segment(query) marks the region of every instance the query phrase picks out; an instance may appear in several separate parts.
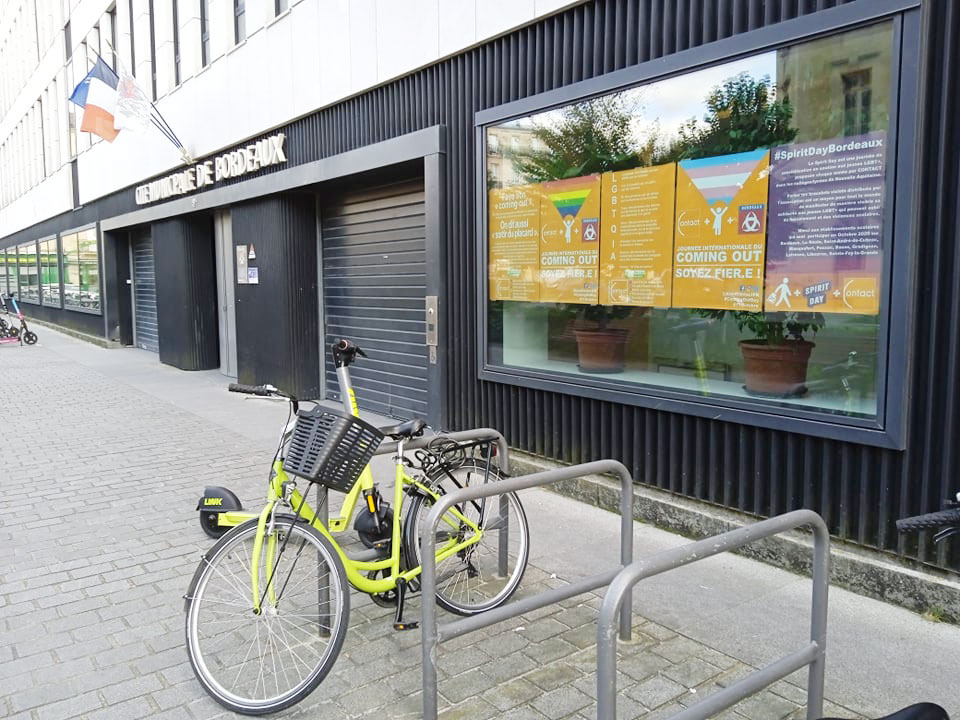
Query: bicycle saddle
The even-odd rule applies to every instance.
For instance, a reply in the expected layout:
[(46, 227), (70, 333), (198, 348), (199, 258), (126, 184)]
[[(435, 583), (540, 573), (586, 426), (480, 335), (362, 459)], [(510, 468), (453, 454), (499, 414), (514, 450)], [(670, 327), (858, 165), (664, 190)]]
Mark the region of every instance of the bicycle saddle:
[(421, 419), (413, 419), (397, 425), (378, 428), (383, 434), (390, 437), (395, 440), (406, 439), (421, 436), (428, 423)]
[[(949, 720), (949, 716), (943, 708), (938, 705), (930, 703), (920, 703), (905, 708), (890, 715), (875, 720)], [(841, 720), (836, 718), (821, 718), (821, 720)]]

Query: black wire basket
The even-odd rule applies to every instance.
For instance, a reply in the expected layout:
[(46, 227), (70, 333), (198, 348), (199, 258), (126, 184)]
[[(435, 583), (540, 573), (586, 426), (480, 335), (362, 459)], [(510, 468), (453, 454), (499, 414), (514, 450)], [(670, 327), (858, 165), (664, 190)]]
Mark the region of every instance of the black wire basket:
[(344, 493), (349, 492), (385, 436), (380, 430), (361, 419), (330, 408), (317, 406), (308, 411), (302, 410), (298, 412), (295, 426), (283, 465), (286, 472)]

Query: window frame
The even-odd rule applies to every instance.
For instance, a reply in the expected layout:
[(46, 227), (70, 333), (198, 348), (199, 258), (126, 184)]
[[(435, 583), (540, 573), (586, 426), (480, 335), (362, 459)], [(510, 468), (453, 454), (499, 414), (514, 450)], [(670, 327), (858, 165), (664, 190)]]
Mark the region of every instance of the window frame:
[[(99, 316), (103, 316), (104, 300), (104, 268), (102, 235), (96, 222), (61, 231), (58, 239), (61, 257), (61, 294), (64, 311), (82, 313)], [(64, 287), (65, 275), (65, 264), (63, 254), (63, 237), (80, 233), (92, 229), (94, 229), (97, 249), (98, 289), (100, 308), (95, 310), (66, 304), (65, 288)]]
[[(910, 345), (915, 289), (916, 246), (915, 139), (919, 122), (917, 96), (919, 80), (920, 0), (876, 0), (868, 6), (848, 4), (751, 31), (477, 112), (475, 116), (476, 261), (478, 344), (476, 361), (480, 380), (612, 402), (886, 448), (904, 449), (910, 400), (909, 373), (912, 360)], [(891, 105), (887, 164), (893, 170), (885, 193), (883, 247), (883, 289), (877, 363), (877, 418), (844, 417), (822, 410), (773, 405), (762, 401), (715, 395), (706, 398), (661, 386), (625, 383), (599, 377), (573, 376), (561, 378), (542, 370), (495, 365), (488, 361), (488, 316), (489, 304), (486, 169), (486, 130), (492, 126), (620, 90), (640, 86), (788, 46), (835, 35), (886, 20), (893, 21), (893, 51), (891, 57)]]
[[(62, 247), (59, 235), (55, 234), (54, 235), (43, 237), (37, 241), (38, 251), (38, 259), (40, 274), (40, 302), (41, 306), (57, 309), (63, 309), (63, 268)], [(52, 240), (56, 243), (59, 296), (59, 303), (48, 302), (46, 298), (46, 293), (44, 289), (43, 275), (44, 267), (42, 250), (39, 250), (43, 244)]]

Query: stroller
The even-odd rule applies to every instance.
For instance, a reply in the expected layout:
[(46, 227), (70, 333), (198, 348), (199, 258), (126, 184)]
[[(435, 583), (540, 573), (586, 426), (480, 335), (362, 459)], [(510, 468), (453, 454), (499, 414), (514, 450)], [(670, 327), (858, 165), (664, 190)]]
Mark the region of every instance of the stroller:
[[(16, 301), (15, 297), (11, 295), (6, 297), (0, 292), (0, 309), (4, 313), (0, 318), (0, 343), (7, 343), (18, 342), (32, 345), (36, 343), (38, 339), (37, 335), (30, 330)], [(5, 301), (9, 300), (15, 313), (12, 314)]]

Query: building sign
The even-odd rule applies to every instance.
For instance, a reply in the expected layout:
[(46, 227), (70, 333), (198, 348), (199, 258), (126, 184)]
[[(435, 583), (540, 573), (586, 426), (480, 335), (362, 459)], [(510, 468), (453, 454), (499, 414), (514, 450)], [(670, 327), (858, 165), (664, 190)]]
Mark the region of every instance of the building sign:
[(598, 304), (601, 191), (601, 175), (591, 175), (582, 177), (546, 182), (540, 185), (542, 192), (540, 216), (541, 229), (540, 258), (540, 301), (545, 302), (558, 302), (588, 304)]
[(283, 146), (286, 137), (282, 132), (251, 144), (220, 155), (212, 159), (195, 164), (185, 169), (137, 187), (135, 193), (136, 204), (141, 205), (191, 193), (214, 185), (222, 180), (239, 177), (266, 167), (287, 162)]
[(768, 162), (769, 151), (759, 150), (680, 162), (677, 177), (676, 214), (674, 252), (674, 279), (672, 304), (677, 307), (758, 311), (762, 309)]
[(491, 189), (489, 199), (489, 291), (491, 300), (539, 301), (539, 260), (541, 192), (539, 186), (528, 185), (501, 190)]
[(773, 149), (773, 162), (770, 175), (770, 230), (766, 258), (766, 291), (765, 310), (770, 311), (809, 311), (876, 315), (879, 311), (880, 279), (882, 271), (881, 236), (884, 199), (886, 143), (884, 131), (854, 137), (781, 146)]
[(624, 305), (650, 307), (669, 307), (671, 302), (674, 201), (676, 177), (676, 163), (604, 173), (602, 177), (602, 235), (600, 251), (600, 278), (599, 303), (603, 305)]

